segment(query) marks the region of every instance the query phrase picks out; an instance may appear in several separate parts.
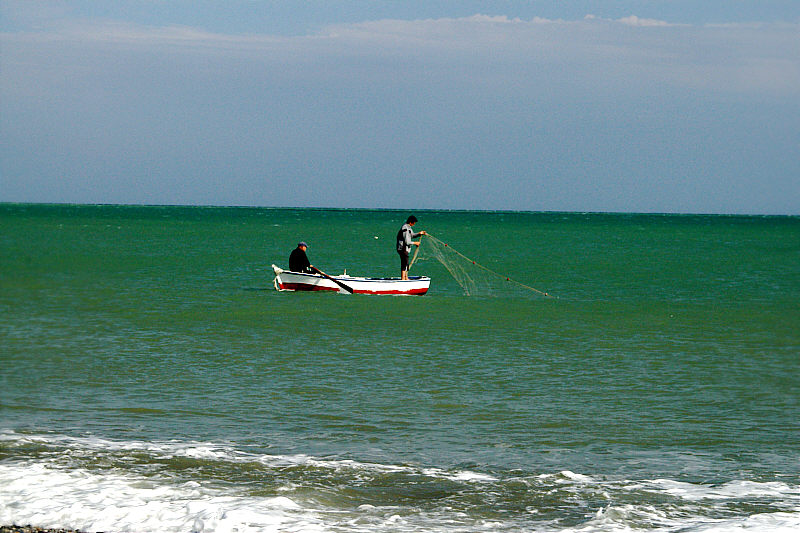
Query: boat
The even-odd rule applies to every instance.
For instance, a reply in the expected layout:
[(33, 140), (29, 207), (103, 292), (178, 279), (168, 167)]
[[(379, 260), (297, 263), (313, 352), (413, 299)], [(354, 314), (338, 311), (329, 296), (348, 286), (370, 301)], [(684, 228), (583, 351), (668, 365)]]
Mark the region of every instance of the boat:
[(403, 280), (399, 278), (386, 278), (356, 277), (345, 274), (335, 276), (331, 276), (321, 273), (304, 273), (285, 270), (273, 264), (272, 266), (275, 276), (273, 283), (277, 291), (327, 291), (347, 294), (352, 292), (358, 294), (391, 295), (424, 295), (428, 290), (431, 279), (426, 276), (409, 276), (409, 280)]

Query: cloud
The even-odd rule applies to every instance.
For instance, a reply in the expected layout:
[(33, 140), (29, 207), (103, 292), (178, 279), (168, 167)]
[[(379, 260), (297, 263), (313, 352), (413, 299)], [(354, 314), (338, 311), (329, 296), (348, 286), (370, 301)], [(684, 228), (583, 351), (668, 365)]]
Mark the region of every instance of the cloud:
[(280, 42), (286, 39), (265, 35), (241, 35), (213, 33), (197, 28), (176, 25), (160, 26), (146, 26), (123, 22), (111, 21), (71, 20), (62, 22), (55, 27), (42, 31), (4, 32), (0, 37), (7, 42), (41, 42), (63, 42), (90, 46), (94, 44), (126, 44), (143, 48), (169, 46), (230, 49), (235, 48), (257, 48)]
[(1, 38), (8, 43), (24, 41), (55, 42), (62, 41), (87, 47), (121, 45), (142, 49), (183, 48), (221, 52), (251, 52), (276, 57), (371, 57), (378, 61), (382, 55), (454, 60), (466, 62), (519, 63), (527, 65), (561, 63), (566, 69), (591, 70), (601, 75), (649, 77), (655, 82), (721, 90), (799, 92), (800, 56), (792, 52), (800, 49), (800, 24), (717, 25), (701, 26), (679, 25), (633, 15), (615, 21), (589, 16), (581, 20), (569, 21), (540, 18), (523, 19), (477, 14), (469, 17), (419, 20), (380, 20), (328, 26), (315, 34), (293, 37), (258, 34), (220, 34), (183, 26), (154, 27), (107, 21), (72, 20), (39, 32), (5, 33)]
[(619, 22), (626, 25), (638, 27), (662, 27), (675, 26), (675, 24), (671, 24), (665, 21), (653, 19), (644, 18), (640, 18), (632, 14), (631, 16), (623, 18), (618, 19), (618, 23)]
[[(497, 83), (523, 85), (533, 83), (560, 91), (559, 85), (592, 85), (599, 91), (642, 91), (665, 85), (683, 89), (769, 95), (800, 96), (800, 57), (794, 52), (800, 48), (800, 24), (714, 25), (701, 26), (679, 25), (633, 15), (615, 20), (590, 16), (572, 21), (541, 18), (523, 19), (494, 15), (476, 14), (468, 17), (415, 20), (388, 19), (326, 26), (314, 34), (299, 36), (217, 33), (186, 26), (147, 26), (115, 21), (76, 19), (50, 19), (38, 28), (0, 34), (4, 45), (3, 66), (23, 65), (64, 56), (62, 68), (67, 75), (71, 61), (67, 55), (71, 49), (77, 56), (114, 53), (167, 54), (174, 52), (189, 57), (216, 61), (228, 55), (238, 61), (252, 61), (255, 66), (273, 62), (298, 65), (323, 64), (320, 74), (333, 73), (343, 65), (375, 68), (375, 74), (402, 65), (419, 73), (436, 65), (463, 79), (453, 82), (492, 83), (491, 72), (498, 76)], [(482, 70), (483, 80), (473, 76)], [(5, 75), (6, 87), (13, 82)]]

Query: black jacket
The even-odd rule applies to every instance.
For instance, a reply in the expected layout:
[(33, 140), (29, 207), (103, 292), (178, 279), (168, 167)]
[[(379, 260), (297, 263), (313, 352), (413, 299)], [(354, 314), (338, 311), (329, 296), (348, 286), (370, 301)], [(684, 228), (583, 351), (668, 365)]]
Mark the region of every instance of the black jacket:
[(291, 252), (289, 259), (289, 270), (295, 272), (314, 272), (310, 267), (311, 265), (304, 250), (298, 247)]

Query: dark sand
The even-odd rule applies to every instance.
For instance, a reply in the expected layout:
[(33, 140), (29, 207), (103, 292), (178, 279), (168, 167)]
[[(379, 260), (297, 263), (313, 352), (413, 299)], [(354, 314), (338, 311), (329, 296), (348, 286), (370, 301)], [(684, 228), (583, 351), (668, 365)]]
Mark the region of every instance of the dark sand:
[(0, 533), (85, 533), (76, 529), (47, 529), (39, 527), (27, 526), (0, 526)]

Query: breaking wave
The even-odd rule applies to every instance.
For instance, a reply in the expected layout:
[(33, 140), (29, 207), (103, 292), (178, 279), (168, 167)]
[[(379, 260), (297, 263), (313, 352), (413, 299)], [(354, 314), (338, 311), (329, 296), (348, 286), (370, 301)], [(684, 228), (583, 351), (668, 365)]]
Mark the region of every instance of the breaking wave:
[(5, 432), (0, 433), (0, 523), (81, 529), (85, 531), (233, 532), (456, 531), (467, 532), (578, 531), (582, 532), (651, 531), (735, 531), (748, 529), (771, 532), (796, 531), (800, 526), (800, 486), (791, 482), (741, 479), (715, 484), (666, 479), (617, 479), (568, 471), (540, 472), (472, 467), (450, 468), (409, 464), (384, 464), (302, 455), (273, 455), (228, 444), (172, 441), (156, 442), (125, 441)]

